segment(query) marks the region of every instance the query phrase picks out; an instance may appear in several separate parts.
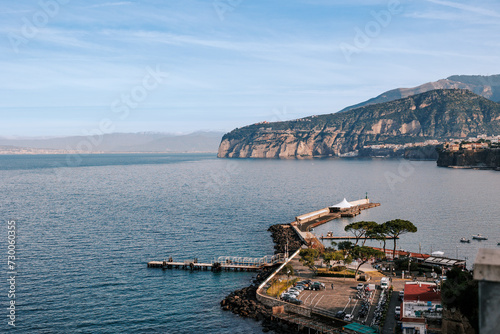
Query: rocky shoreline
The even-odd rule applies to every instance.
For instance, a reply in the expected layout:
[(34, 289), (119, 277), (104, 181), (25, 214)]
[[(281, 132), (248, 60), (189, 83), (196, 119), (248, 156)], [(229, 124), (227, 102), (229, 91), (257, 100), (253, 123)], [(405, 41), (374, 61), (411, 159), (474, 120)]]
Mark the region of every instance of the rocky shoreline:
[(270, 232), (273, 239), (274, 244), (275, 254), (282, 253), (286, 253), (287, 241), (288, 243), (288, 250), (291, 255), (298, 249), (302, 246), (302, 242), (293, 229), (289, 224), (284, 225), (280, 224), (270, 226), (268, 230)]
[(476, 169), (487, 169), (500, 170), (500, 148), (488, 148), (490, 149), (474, 150), (463, 150), (457, 151), (441, 150), (439, 153), (439, 157), (436, 164), (440, 167), (465, 168)]
[[(256, 293), (259, 285), (270, 275), (277, 269), (277, 266), (266, 268), (259, 272), (256, 278), (250, 286), (232, 292), (221, 301), (220, 304), (223, 310), (228, 311), (243, 317), (253, 318), (257, 321), (262, 321), (263, 332), (273, 331), (277, 333), (289, 333), (288, 326), (277, 323), (272, 320), (272, 309), (257, 300)], [(277, 224), (272, 226), (268, 229), (271, 233), (275, 246), (275, 253), (285, 253), (288, 241), (289, 253), (292, 253), (301, 247), (302, 243), (291, 227), (288, 225)]]

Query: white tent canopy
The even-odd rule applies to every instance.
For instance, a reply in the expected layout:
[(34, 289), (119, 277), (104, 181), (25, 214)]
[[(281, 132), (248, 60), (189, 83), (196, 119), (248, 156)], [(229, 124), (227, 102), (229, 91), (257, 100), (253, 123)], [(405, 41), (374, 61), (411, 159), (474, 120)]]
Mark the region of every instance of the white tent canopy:
[(440, 251), (435, 251), (431, 253), (431, 255), (436, 256), (443, 256), (444, 254), (444, 252)]
[(349, 208), (353, 207), (353, 205), (349, 203), (346, 199), (345, 197), (343, 200), (343, 201), (335, 205), (331, 206), (333, 208), (339, 208), (343, 209), (345, 208)]

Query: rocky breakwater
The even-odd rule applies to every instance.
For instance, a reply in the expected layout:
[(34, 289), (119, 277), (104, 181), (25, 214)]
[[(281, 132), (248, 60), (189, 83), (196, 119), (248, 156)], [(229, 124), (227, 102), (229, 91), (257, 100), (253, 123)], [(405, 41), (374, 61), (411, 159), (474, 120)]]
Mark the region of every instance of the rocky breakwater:
[(302, 246), (302, 242), (293, 229), (289, 224), (285, 225), (278, 224), (276, 225), (272, 225), (268, 230), (271, 234), (272, 237), (275, 244), (274, 248), (276, 254), (281, 253), (285, 253), (288, 244), (288, 250), (289, 254), (292, 254), (298, 249)]
[[(277, 323), (272, 320), (272, 309), (257, 300), (257, 290), (259, 285), (279, 267), (278, 266), (267, 267), (260, 271), (251, 285), (232, 292), (219, 303), (224, 311), (230, 311), (243, 317), (253, 318), (257, 321), (262, 321), (263, 331), (266, 332), (271, 330), (280, 333), (287, 333), (281, 324)], [(285, 253), (287, 245), (290, 253), (295, 252), (302, 244), (290, 225), (282, 225), (278, 224), (272, 226), (268, 229), (271, 233), (275, 246), (275, 253)]]
[(277, 268), (272, 268), (268, 268), (258, 274), (252, 285), (230, 293), (226, 298), (222, 300), (220, 304), (223, 310), (232, 312), (241, 316), (252, 318), (258, 321), (263, 321), (270, 318), (272, 315), (272, 310), (258, 301), (256, 297), (256, 292), (259, 284), (263, 282), (271, 272)]

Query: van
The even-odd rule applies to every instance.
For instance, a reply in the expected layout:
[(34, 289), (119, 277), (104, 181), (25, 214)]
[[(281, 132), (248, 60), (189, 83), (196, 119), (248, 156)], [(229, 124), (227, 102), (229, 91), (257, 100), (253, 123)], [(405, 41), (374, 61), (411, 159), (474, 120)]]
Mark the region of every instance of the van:
[(391, 285), (391, 281), (389, 277), (383, 277), (382, 279), (381, 277), (380, 285), (381, 289), (388, 289)]

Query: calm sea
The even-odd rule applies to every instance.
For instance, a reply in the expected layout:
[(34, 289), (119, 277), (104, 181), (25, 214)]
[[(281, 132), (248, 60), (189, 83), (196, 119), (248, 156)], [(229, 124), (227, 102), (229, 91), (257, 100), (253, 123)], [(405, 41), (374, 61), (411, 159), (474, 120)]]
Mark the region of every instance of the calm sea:
[[(291, 222), (295, 216), (339, 202), (345, 197), (350, 200), (368, 197), (383, 205), (366, 211), (356, 218), (337, 220), (315, 229), (318, 234), (334, 231), (341, 234), (344, 225), (356, 220), (374, 220), (380, 223), (394, 218), (409, 219), (419, 228), (418, 234), (404, 235), (400, 241), (402, 249), (427, 252), (439, 250), (451, 257), (466, 258), (471, 264), (479, 247), (495, 248), (500, 240), (499, 172), (437, 168), (434, 162), (413, 162), (393, 160), (221, 160), (207, 154), (124, 154), (118, 155), (68, 156), (0, 156), (0, 216), (3, 222), (0, 237), (2, 259), (2, 283), (0, 287), (0, 329), (9, 329), (8, 321), (7, 246), (7, 220), (14, 219), (17, 225), (15, 298), (17, 331), (27, 333), (257, 333), (262, 331), (256, 322), (221, 311), (218, 303), (228, 293), (249, 284), (254, 273), (219, 273), (153, 269), (146, 268), (147, 261), (164, 259), (170, 256), (177, 260), (196, 258), (210, 262), (214, 257), (227, 255), (259, 257), (273, 252), (273, 245), (267, 229), (271, 224)], [(460, 236), (470, 237), (478, 233), (488, 235), (488, 241), (459, 244)]]

